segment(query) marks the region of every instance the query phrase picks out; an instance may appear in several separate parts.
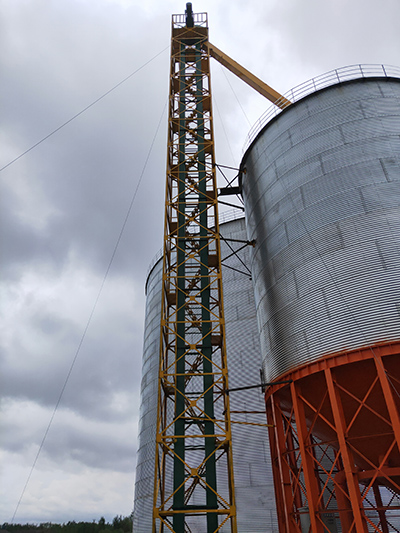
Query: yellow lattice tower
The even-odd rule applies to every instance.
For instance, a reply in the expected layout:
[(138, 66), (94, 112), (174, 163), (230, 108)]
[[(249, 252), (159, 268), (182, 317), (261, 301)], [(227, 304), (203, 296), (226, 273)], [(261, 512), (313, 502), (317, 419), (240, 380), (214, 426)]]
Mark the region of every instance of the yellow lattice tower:
[(153, 532), (170, 531), (182, 533), (194, 530), (210, 533), (220, 531), (222, 526), (229, 523), (232, 532), (237, 532), (234, 494), (230, 418), (228, 389), (218, 216), (210, 79), (207, 17), (206, 13), (192, 14), (189, 3), (186, 15), (172, 15), (172, 30), (169, 123), (163, 271), (163, 289), (157, 430), (157, 440)]

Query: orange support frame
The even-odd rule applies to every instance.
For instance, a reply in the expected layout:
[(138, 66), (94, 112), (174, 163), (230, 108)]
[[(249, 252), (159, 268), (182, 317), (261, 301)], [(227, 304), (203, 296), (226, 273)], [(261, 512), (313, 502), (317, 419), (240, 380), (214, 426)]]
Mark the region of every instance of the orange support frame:
[(279, 377), (279, 381), (292, 380), (290, 384), (270, 386), (266, 392), (266, 409), (268, 421), (273, 426), (269, 429), (279, 527), (280, 533), (334, 533), (339, 532), (356, 533), (400, 531), (400, 343), (382, 343), (349, 352), (343, 352), (324, 358)]

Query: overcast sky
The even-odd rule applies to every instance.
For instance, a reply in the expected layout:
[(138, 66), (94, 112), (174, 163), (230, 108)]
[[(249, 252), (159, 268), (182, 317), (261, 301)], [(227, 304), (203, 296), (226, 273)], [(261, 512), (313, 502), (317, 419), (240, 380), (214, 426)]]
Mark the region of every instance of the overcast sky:
[[(100, 101), (34, 149), (0, 172), (1, 200), (1, 333), (1, 470), (0, 523), (11, 521), (75, 357), (75, 362), (42, 449), (14, 519), (16, 523), (99, 519), (102, 515), (109, 519), (118, 514), (128, 515), (132, 510), (137, 434), (145, 282), (148, 265), (162, 244), (167, 118), (165, 111), (168, 88), (171, 15), (185, 11), (185, 1), (153, 0), (0, 0), (1, 135), (0, 168), (6, 165), (139, 68), (144, 67)], [(381, 63), (400, 66), (399, 0), (285, 0), (206, 0), (192, 3), (194, 12), (209, 12), (210, 41), (281, 93), (312, 77), (341, 66), (362, 63)], [(212, 74), (217, 163), (238, 167), (248, 129), (270, 104), (214, 62)], [(79, 352), (79, 346), (102, 284), (132, 199), (133, 205), (113, 261)]]

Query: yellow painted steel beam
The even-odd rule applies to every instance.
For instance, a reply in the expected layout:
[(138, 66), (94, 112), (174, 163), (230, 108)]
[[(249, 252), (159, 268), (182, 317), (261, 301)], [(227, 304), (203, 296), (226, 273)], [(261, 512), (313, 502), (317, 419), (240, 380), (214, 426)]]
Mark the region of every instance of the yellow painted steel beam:
[(258, 92), (269, 100), (278, 107), (282, 109), (290, 105), (292, 103), (279, 93), (265, 83), (242, 66), (216, 47), (216, 46), (208, 42), (204, 43), (207, 48), (211, 57), (215, 59), (226, 68)]
[(188, 26), (184, 15), (174, 15), (172, 21), (171, 63), (168, 147), (166, 188), (161, 320), (153, 512), (153, 533), (185, 533), (192, 530), (216, 533), (229, 526), (230, 533), (237, 533), (229, 396), (224, 391), (229, 390), (226, 354), (218, 209), (215, 163), (209, 53), (204, 45), (208, 40), (207, 14), (193, 14), (194, 26)]

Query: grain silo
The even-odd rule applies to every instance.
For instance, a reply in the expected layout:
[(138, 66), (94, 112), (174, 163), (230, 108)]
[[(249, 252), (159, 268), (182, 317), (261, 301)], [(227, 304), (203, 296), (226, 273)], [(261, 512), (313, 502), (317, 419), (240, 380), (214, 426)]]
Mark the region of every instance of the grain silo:
[[(258, 532), (261, 524), (271, 533), (278, 533), (278, 528), (270, 457), (263, 398), (260, 388), (231, 394), (232, 432), (235, 484), (237, 503), (238, 530), (248, 533)], [(228, 363), (231, 369), (230, 387), (251, 386), (258, 382), (261, 363), (261, 356), (252, 283), (247, 266), (250, 262), (250, 246), (246, 244), (247, 239), (244, 219), (240, 212), (225, 212), (220, 220), (221, 244)], [(162, 261), (159, 255), (151, 267), (146, 284), (146, 315), (144, 339), (138, 457), (136, 475), (134, 533), (147, 533), (151, 531), (154, 485), (155, 441), (161, 305)], [(222, 527), (221, 532), (231, 531), (227, 525)], [(191, 531), (204, 533), (192, 525)], [(223, 477), (224, 473), (221, 468), (216, 474)]]
[[(266, 123), (248, 149), (242, 161), (242, 176), (248, 236), (256, 241), (252, 262), (252, 268), (265, 381), (281, 383), (267, 387), (266, 402), (269, 421), (274, 425), (270, 434), (280, 532), (387, 532), (400, 530), (400, 234), (400, 84), (398, 69), (390, 76), (387, 69), (375, 67), (367, 69), (358, 66), (333, 72), (286, 96), (296, 102)], [(318, 84), (331, 86), (318, 89)]]

